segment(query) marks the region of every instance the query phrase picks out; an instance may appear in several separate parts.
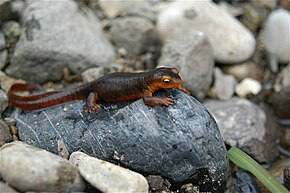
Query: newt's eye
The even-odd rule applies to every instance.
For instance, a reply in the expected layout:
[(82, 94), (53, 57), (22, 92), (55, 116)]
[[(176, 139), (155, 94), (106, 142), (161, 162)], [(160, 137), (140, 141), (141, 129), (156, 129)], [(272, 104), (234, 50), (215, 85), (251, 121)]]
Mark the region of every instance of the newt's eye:
[(170, 80), (168, 79), (163, 79), (163, 82), (166, 83), (170, 83)]

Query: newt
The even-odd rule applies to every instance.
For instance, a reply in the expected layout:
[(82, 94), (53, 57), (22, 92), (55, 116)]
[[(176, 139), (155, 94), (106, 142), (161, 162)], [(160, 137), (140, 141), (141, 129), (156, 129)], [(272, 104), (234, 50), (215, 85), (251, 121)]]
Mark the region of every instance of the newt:
[(179, 75), (179, 71), (176, 67), (170, 68), (161, 67), (147, 72), (135, 73), (112, 73), (95, 80), (73, 88), (66, 88), (54, 91), (28, 96), (20, 96), (15, 94), (16, 91), (32, 91), (37, 90), (36, 86), (29, 84), (25, 84), (19, 83), (13, 84), (8, 92), (8, 97), (11, 104), (16, 107), (23, 110), (35, 110), (49, 107), (68, 102), (76, 100), (82, 100), (86, 99), (86, 112), (93, 112), (101, 106), (96, 101), (110, 102), (127, 101), (143, 98), (144, 104), (151, 106), (167, 106), (173, 104), (173, 99), (164, 97), (153, 96), (154, 92), (160, 89), (170, 89), (175, 88), (189, 94), (189, 91), (182, 87), (182, 80)]

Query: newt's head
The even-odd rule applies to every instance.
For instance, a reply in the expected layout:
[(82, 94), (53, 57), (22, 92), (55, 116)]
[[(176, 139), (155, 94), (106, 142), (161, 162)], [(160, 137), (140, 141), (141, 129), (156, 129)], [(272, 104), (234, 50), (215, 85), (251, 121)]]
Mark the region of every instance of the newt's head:
[(154, 70), (151, 72), (153, 73), (151, 77), (150, 84), (151, 89), (156, 90), (163, 88), (166, 89), (175, 88), (179, 87), (182, 83), (182, 79), (181, 78), (179, 75), (179, 70), (176, 68), (174, 67), (170, 68), (162, 67)]

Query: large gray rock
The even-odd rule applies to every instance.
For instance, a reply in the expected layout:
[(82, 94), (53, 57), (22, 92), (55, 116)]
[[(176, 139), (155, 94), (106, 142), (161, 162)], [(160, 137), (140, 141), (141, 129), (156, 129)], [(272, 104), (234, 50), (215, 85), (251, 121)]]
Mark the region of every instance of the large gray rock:
[(206, 106), (215, 118), (220, 129), (222, 135), (226, 143), (232, 146), (235, 146), (240, 148), (247, 153), (260, 162), (271, 162), (277, 155), (277, 145), (275, 141), (276, 140), (270, 130), (270, 123), (266, 122), (266, 116), (263, 110), (253, 103), (245, 99), (236, 97), (228, 100), (223, 101), (215, 100), (206, 100), (205, 103)]
[[(196, 185), (200, 185), (203, 189), (212, 190), (213, 188), (222, 189), (228, 173), (228, 161), (226, 155), (226, 150), (217, 126), (214, 120), (208, 112), (199, 102), (189, 95), (177, 90), (156, 93), (155, 95), (171, 97), (174, 101), (174, 105), (167, 107), (147, 107), (141, 99), (133, 102), (106, 104), (101, 103), (102, 108), (93, 113), (89, 114), (85, 112), (85, 102), (78, 101), (38, 111), (24, 113), (17, 111), (12, 115), (16, 121), (20, 139), (30, 144), (55, 152), (57, 151), (57, 140), (62, 139), (66, 145), (69, 152), (74, 152), (79, 150), (100, 159), (120, 164), (140, 173), (161, 175), (175, 182), (180, 182), (191, 179)], [(65, 106), (67, 111), (62, 111)]]
[(86, 188), (84, 182), (80, 176), (76, 167), (75, 167), (66, 160), (58, 156), (46, 151), (26, 144), (21, 142), (12, 142), (5, 145), (1, 147), (0, 152), (1, 161), (0, 168), (0, 173), (5, 181), (18, 190), (22, 192), (32, 191), (41, 192), (65, 192), (82, 191)]
[(229, 64), (242, 62), (243, 61), (249, 59), (255, 50), (255, 39), (251, 32), (244, 27), (241, 23), (221, 8), (212, 2), (208, 1), (176, 1), (169, 4), (169, 6), (160, 12), (157, 22), (157, 28), (161, 38), (165, 40), (171, 39), (180, 36), (186, 35), (192, 31), (197, 30), (205, 33), (213, 47), (215, 59), (219, 62)]
[(6, 71), (11, 76), (41, 83), (50, 80), (57, 80), (61, 78), (64, 66), (68, 66), (70, 70), (76, 73), (93, 66), (105, 66), (114, 61), (115, 55), (112, 47), (101, 30), (99, 22), (93, 13), (86, 9), (80, 9), (73, 0), (49, 2), (50, 1), (32, 1), (28, 1), (28, 5), (24, 12), (23, 19), (23, 28), (21, 36), (10, 64)]
[(158, 66), (163, 66), (178, 67), (180, 71), (180, 74), (183, 79), (184, 85), (190, 92), (192, 94), (199, 99), (203, 99), (206, 95), (212, 81), (214, 61), (212, 48), (204, 34), (200, 32), (193, 32), (187, 35), (170, 40), (165, 43), (162, 49), (162, 54)]
[(149, 48), (155, 45), (157, 41), (157, 35), (153, 23), (149, 20), (145, 18), (140, 17), (136, 17), (130, 16), (132, 17), (124, 17), (118, 18), (113, 22), (110, 30), (112, 41), (118, 48), (125, 48), (129, 57), (135, 58), (141, 53), (149, 50)]

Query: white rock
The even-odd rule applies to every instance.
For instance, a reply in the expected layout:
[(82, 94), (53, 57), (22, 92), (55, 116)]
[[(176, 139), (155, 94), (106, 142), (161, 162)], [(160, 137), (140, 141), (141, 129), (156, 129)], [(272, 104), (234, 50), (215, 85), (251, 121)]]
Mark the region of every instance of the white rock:
[(222, 100), (226, 100), (231, 98), (232, 97), (234, 93), (234, 89), (237, 82), (233, 75), (229, 75), (223, 74), (223, 73), (220, 69), (216, 67), (214, 71), (215, 79), (214, 86), (216, 93), (217, 98)]
[(167, 9), (164, 10), (159, 14), (157, 22), (157, 28), (162, 39), (165, 40), (178, 36), (183, 35), (193, 30), (198, 30), (204, 32), (213, 46), (215, 59), (219, 62), (224, 63), (237, 63), (249, 59), (255, 50), (255, 39), (251, 32), (244, 27), (241, 23), (224, 10), (211, 2), (205, 1), (177, 1), (170, 4)]
[[(271, 60), (275, 60), (281, 63), (288, 63), (290, 60), (290, 46), (289, 48), (290, 42), (290, 12), (286, 10), (281, 8), (272, 12), (267, 19), (265, 26), (262, 33), (263, 33), (264, 41), (266, 50), (270, 53)], [(273, 70), (276, 71), (276, 69)]]
[(81, 75), (84, 81), (86, 82), (90, 82), (99, 78), (104, 75), (104, 68), (102, 67), (96, 67), (94, 68), (90, 68), (84, 71)]
[(70, 157), (70, 162), (78, 167), (79, 171), (83, 178), (93, 186), (101, 191), (105, 193), (112, 192), (125, 192), (129, 193), (140, 192), (144, 193), (148, 192), (149, 188), (147, 181), (142, 175), (137, 173), (121, 167), (108, 162), (91, 157), (81, 152), (73, 152)]
[(245, 78), (245, 79), (241, 81), (237, 86), (236, 84), (235, 91), (239, 96), (244, 97), (248, 95), (249, 94), (257, 95), (261, 90), (261, 85), (257, 80), (250, 78)]
[(21, 142), (11, 142), (13, 143), (8, 143), (2, 146), (0, 150), (1, 163), (0, 166), (0, 173), (5, 181), (10, 185), (18, 190), (22, 192), (32, 191), (41, 192), (47, 191), (48, 192), (64, 192), (82, 191), (85, 189), (85, 185), (76, 168), (66, 160), (54, 154), (38, 148), (29, 145)]

